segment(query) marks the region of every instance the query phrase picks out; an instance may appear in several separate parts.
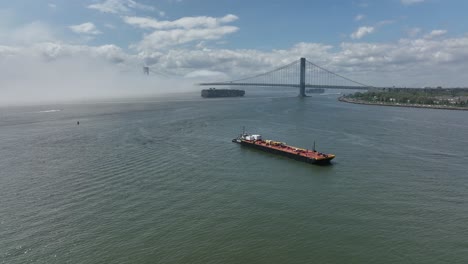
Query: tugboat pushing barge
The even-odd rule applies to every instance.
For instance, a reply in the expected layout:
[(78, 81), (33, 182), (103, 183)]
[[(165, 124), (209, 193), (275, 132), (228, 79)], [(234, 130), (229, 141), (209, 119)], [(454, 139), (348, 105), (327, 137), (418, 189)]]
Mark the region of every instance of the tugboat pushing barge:
[(322, 165), (330, 164), (330, 161), (336, 156), (333, 154), (326, 154), (319, 152), (315, 150), (315, 141), (314, 144), (314, 150), (309, 150), (287, 145), (283, 142), (281, 142), (270, 140), (263, 140), (261, 135), (249, 135), (244, 132), (236, 138), (231, 141), (237, 143), (241, 145), (250, 147), (264, 151), (288, 157), (296, 160), (305, 162), (313, 164)]

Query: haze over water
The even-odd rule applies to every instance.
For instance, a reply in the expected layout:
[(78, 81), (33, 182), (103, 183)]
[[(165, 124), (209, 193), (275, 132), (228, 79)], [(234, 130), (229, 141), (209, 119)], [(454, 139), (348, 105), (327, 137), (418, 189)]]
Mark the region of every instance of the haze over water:
[[(385, 107), (341, 103), (336, 100), (337, 95), (315, 95), (305, 99), (296, 98), (296, 92), (248, 92), (245, 98), (203, 99), (197, 94), (182, 94), (178, 97), (129, 102), (2, 108), (0, 119), (0, 263), (426, 263), (468, 263), (468, 196), (466, 192), (468, 185), (468, 113), (463, 111)], [(318, 151), (337, 154), (332, 166), (320, 167), (245, 148), (231, 142), (243, 126), (250, 132), (263, 134), (264, 138), (282, 141), (294, 146), (311, 148), (315, 139)]]

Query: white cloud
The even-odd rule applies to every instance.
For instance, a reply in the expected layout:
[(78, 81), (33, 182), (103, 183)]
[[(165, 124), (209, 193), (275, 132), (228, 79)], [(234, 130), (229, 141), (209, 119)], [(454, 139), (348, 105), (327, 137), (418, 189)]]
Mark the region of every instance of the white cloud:
[(57, 7), (57, 5), (53, 3), (49, 3), (48, 6), (48, 7), (52, 9), (56, 9)]
[[(59, 42), (38, 43), (33, 45), (0, 45), (0, 69), (5, 77), (0, 79), (0, 104), (17, 103), (29, 101), (86, 99), (111, 97), (146, 96), (163, 92), (170, 92), (164, 88), (176, 86), (181, 90), (183, 85), (196, 90), (191, 84), (200, 81), (231, 80), (263, 72), (291, 62), (303, 56), (319, 65), (357, 81), (378, 86), (401, 86), (416, 87), (441, 85), (446, 86), (465, 86), (468, 82), (468, 66), (465, 62), (468, 58), (468, 36), (464, 37), (433, 40), (424, 38), (414, 39), (403, 39), (395, 43), (343, 43), (339, 46), (335, 47), (318, 43), (299, 43), (287, 49), (264, 51), (252, 49), (200, 49), (186, 48), (172, 49), (162, 52), (131, 54), (114, 45), (93, 46), (64, 44)], [(157, 71), (175, 73), (181, 76), (180, 80), (147, 79), (140, 71), (144, 61)], [(27, 68), (29, 71), (18, 71), (17, 68)], [(185, 84), (181, 79), (189, 79)]]
[(16, 55), (23, 53), (30, 57), (38, 60), (42, 59), (46, 61), (52, 61), (69, 58), (75, 58), (84, 57), (96, 59), (116, 64), (127, 64), (132, 62), (134, 55), (130, 55), (124, 52), (120, 47), (113, 45), (92, 46), (67, 44), (56, 42), (43, 42), (30, 45), (24, 45), (9, 51), (17, 51)]
[[(214, 72), (223, 72), (233, 78), (251, 75), (254, 73), (260, 73), (278, 66), (286, 64), (302, 56), (313, 58), (315, 62), (324, 65), (329, 62), (323, 59), (329, 58), (328, 53), (332, 47), (327, 45), (308, 43), (299, 43), (290, 49), (284, 50), (276, 50), (268, 52), (264, 52), (252, 49), (248, 50), (212, 49), (205, 48), (201, 50), (187, 49), (172, 49), (165, 53), (157, 53), (153, 55), (148, 55), (153, 57), (152, 64), (155, 67), (161, 67), (161, 69), (168, 69), (172, 71), (177, 71), (184, 75), (191, 73), (193, 71), (206, 70)], [(206, 80), (212, 79), (221, 80), (216, 78), (207, 78)], [(146, 56), (144, 53), (140, 56)], [(225, 80), (229, 78), (222, 78)]]
[(404, 5), (410, 5), (418, 3), (421, 3), (425, 1), (426, 0), (401, 0), (401, 3)]
[(355, 32), (351, 34), (351, 38), (354, 39), (360, 39), (366, 35), (373, 33), (375, 29), (374, 27), (366, 26), (362, 26), (364, 27), (359, 27)]
[(7, 46), (0, 46), (0, 58), (6, 58), (12, 56), (16, 56), (21, 50), (21, 49), (17, 47)]
[(104, 27), (111, 29), (116, 29), (116, 26), (112, 25), (114, 24), (107, 23), (103, 25), (106, 26)]
[(73, 32), (81, 34), (84, 34), (97, 35), (102, 33), (96, 28), (94, 24), (90, 22), (85, 22), (87, 23), (81, 23), (83, 24), (69, 26), (69, 27)]
[(8, 26), (8, 22), (4, 27), (0, 22), (0, 44), (15, 44), (20, 45), (40, 42), (51, 41), (56, 41), (57, 39), (56, 34), (53, 28), (47, 24), (40, 21), (35, 21), (18, 27)]
[(422, 29), (421, 28), (415, 27), (416, 28), (412, 28), (406, 29), (406, 34), (410, 37), (416, 37), (418, 35), (422, 32)]
[(439, 37), (445, 35), (447, 32), (447, 30), (432, 30), (430, 33), (425, 35), (424, 37), (429, 39)]
[[(198, 89), (192, 85), (192, 81), (177, 80), (153, 76), (143, 76), (141, 72), (141, 60), (135, 55), (126, 54), (120, 48), (113, 45), (96, 46), (98, 47), (73, 45), (58, 43), (42, 43), (38, 44), (18, 47), (0, 46), (0, 70), (3, 74), (0, 80), (0, 105), (9, 105), (31, 103), (37, 104), (50, 103), (56, 103), (66, 101), (84, 101), (100, 99), (105, 100), (115, 98), (124, 98), (157, 96), (164, 93), (181, 91), (189, 89)], [(170, 92), (165, 88), (171, 87)]]
[(134, 17), (127, 16), (123, 17), (125, 23), (143, 28), (162, 29), (166, 29), (181, 28), (188, 29), (200, 27), (213, 28), (218, 27), (224, 23), (229, 23), (234, 21), (238, 19), (238, 17), (229, 13), (228, 15), (219, 18), (203, 16), (195, 17), (185, 17), (172, 21), (159, 21), (155, 19), (144, 17)]
[(365, 16), (361, 14), (357, 15), (354, 19), (356, 21), (360, 21), (365, 18)]
[(200, 40), (216, 40), (222, 38), (224, 35), (236, 32), (238, 29), (237, 27), (229, 26), (220, 26), (222, 27), (210, 28), (180, 29), (176, 29), (164, 31), (156, 31), (152, 33), (145, 36), (142, 41), (134, 46), (140, 51), (151, 50), (177, 46), (178, 45)]
[[(187, 75), (194, 71), (206, 70), (225, 73), (231, 78), (223, 78), (215, 76), (204, 78), (209, 81), (229, 80), (261, 73), (288, 63), (300, 57), (305, 57), (317, 64), (355, 80), (377, 86), (398, 86), (419, 87), (444, 83), (444, 86), (466, 86), (468, 78), (464, 73), (468, 68), (464, 61), (468, 60), (468, 37), (437, 41), (422, 38), (413, 40), (403, 39), (396, 43), (343, 43), (338, 47), (314, 43), (300, 43), (288, 49), (265, 52), (253, 50), (204, 49), (200, 50), (188, 49), (173, 49), (165, 53), (159, 53), (154, 57), (153, 66)], [(147, 55), (141, 54), (142, 58)]]
[[(231, 80), (263, 72), (291, 62), (301, 57), (305, 57), (317, 64), (333, 71), (360, 82), (378, 86), (412, 86), (416, 87), (441, 85), (446, 86), (466, 86), (468, 82), (468, 64), (468, 37), (448, 38), (447, 31), (439, 29), (422, 36), (402, 39), (396, 42), (380, 43), (347, 41), (336, 47), (319, 43), (299, 43), (289, 48), (265, 51), (254, 49), (231, 49), (213, 48), (213, 43), (227, 35), (236, 32), (239, 28), (223, 24), (235, 21), (234, 17), (225, 16), (206, 20), (193, 20), (199, 26), (194, 27), (180, 19), (156, 25), (162, 29), (147, 27), (152, 30), (144, 35), (141, 42), (135, 44), (135, 50), (127, 51), (115, 45), (90, 46), (67, 43), (57, 36), (49, 25), (37, 22), (14, 28), (0, 26), (0, 71), (4, 74), (0, 81), (0, 103), (41, 100), (79, 99), (90, 97), (126, 96), (155, 94), (169, 87), (181, 85), (184, 79), (190, 79), (183, 83), (191, 89), (199, 89), (189, 84), (199, 81)], [(165, 83), (159, 79), (152, 79), (146, 83), (140, 68), (146, 63), (157, 71), (177, 74), (181, 79)], [(155, 90), (155, 84), (164, 83)], [(26, 67), (28, 71), (17, 71)], [(419, 34), (420, 29), (414, 31)]]
[(150, 11), (154, 11), (155, 9), (154, 7), (142, 4), (139, 3), (133, 0), (106, 0), (101, 3), (89, 5), (88, 8), (97, 10), (101, 12), (107, 13), (118, 14), (127, 13), (131, 11), (133, 9), (137, 9)]
[(205, 16), (195, 17), (185, 17), (172, 21), (159, 21), (153, 18), (139, 17), (131, 17), (127, 16), (123, 17), (124, 22), (128, 24), (147, 29), (154, 29), (152, 33), (144, 35), (142, 40), (138, 43), (131, 46), (144, 53), (150, 53), (155, 50), (165, 49), (169, 47), (173, 48), (179, 45), (195, 42), (202, 43), (199, 48), (205, 47), (207, 41), (220, 39), (224, 36), (239, 31), (238, 27), (226, 25), (223, 24), (232, 22), (238, 19), (236, 15), (229, 14), (222, 17), (209, 17)]
[(395, 20), (385, 20), (377, 22), (374, 26), (363, 26), (359, 27), (356, 31), (351, 34), (350, 37), (353, 39), (360, 39), (367, 35), (368, 35), (375, 32), (378, 28), (395, 23), (397, 21)]

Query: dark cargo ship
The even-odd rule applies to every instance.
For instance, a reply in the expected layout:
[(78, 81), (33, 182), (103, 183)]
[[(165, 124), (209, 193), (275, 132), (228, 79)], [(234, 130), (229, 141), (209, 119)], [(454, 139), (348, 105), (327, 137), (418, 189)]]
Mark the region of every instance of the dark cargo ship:
[(315, 142), (314, 145), (314, 150), (309, 150), (287, 145), (285, 143), (271, 140), (263, 140), (261, 135), (251, 135), (244, 133), (232, 140), (232, 142), (257, 149), (275, 154), (277, 154), (300, 161), (301, 161), (313, 164), (322, 165), (330, 164), (330, 161), (336, 156), (333, 154), (326, 154), (319, 152), (315, 150)]
[(325, 89), (323, 88), (308, 88), (310, 89), (306, 89), (306, 93), (324, 93), (325, 91)]
[(209, 89), (203, 89), (201, 92), (201, 96), (205, 98), (209, 98), (226, 97), (240, 97), (245, 95), (245, 91), (244, 90), (232, 89), (221, 89), (211, 88)]

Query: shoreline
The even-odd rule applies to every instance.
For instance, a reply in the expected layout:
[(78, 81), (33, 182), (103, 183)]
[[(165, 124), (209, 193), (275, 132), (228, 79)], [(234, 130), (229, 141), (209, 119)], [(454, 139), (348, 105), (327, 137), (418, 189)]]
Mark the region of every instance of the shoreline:
[(351, 99), (342, 96), (338, 98), (338, 101), (343, 102), (356, 104), (371, 105), (383, 106), (398, 107), (420, 108), (436, 109), (451, 110), (459, 110), (468, 111), (468, 107), (460, 107), (442, 106), (430, 105), (410, 104), (399, 104), (376, 102), (371, 102), (359, 100)]

